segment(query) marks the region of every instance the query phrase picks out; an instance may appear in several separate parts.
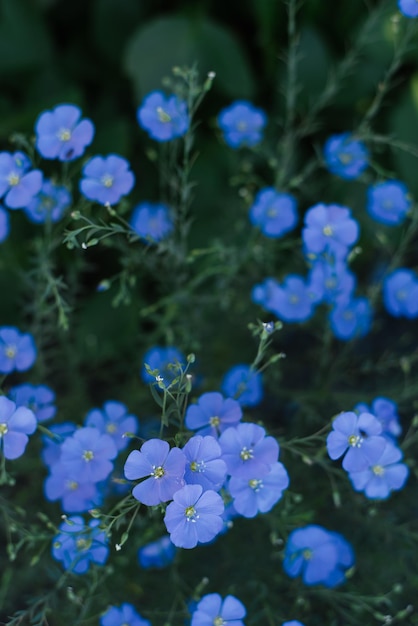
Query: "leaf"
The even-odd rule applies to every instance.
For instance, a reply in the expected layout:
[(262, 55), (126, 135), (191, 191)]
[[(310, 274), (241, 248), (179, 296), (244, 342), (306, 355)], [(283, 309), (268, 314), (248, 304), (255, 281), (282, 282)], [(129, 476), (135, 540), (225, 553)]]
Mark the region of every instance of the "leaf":
[(123, 63), (126, 74), (132, 79), (138, 99), (142, 99), (145, 93), (161, 88), (161, 81), (164, 76), (170, 75), (174, 66), (180, 66), (197, 64), (202, 76), (211, 71), (215, 71), (217, 75), (216, 81), (217, 87), (230, 97), (252, 97), (254, 90), (254, 81), (243, 51), (235, 38), (228, 30), (208, 19), (177, 17), (168, 17), (153, 20), (142, 27), (133, 35), (126, 49)]

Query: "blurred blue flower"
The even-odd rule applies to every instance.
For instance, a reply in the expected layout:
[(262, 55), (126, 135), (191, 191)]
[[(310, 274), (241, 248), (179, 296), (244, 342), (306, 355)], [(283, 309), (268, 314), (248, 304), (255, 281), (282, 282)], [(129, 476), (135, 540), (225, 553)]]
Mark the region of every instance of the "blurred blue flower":
[(241, 100), (233, 102), (230, 106), (223, 109), (218, 116), (218, 123), (223, 133), (224, 139), (228, 146), (235, 148), (245, 145), (253, 147), (262, 140), (262, 133), (267, 121), (267, 118), (263, 110), (257, 108), (249, 102)]
[(262, 283), (254, 287), (252, 293), (252, 300), (263, 307), (265, 310), (275, 314), (281, 320), (288, 322), (300, 322), (308, 320), (313, 314), (315, 302), (315, 297), (312, 297), (311, 287), (305, 281), (301, 276), (293, 275), (289, 275), (285, 277), (282, 285), (273, 279), (269, 278)]
[(15, 403), (4, 396), (0, 396), (0, 451), (6, 459), (13, 460), (23, 455), (28, 441), (28, 436), (36, 430), (37, 424), (36, 418), (33, 412), (25, 407), (16, 407)]
[(265, 513), (271, 510), (276, 503), (281, 499), (283, 491), (289, 486), (289, 478), (286, 470), (280, 461), (271, 465), (268, 473), (260, 477), (255, 472), (252, 479), (245, 478), (233, 477), (232, 476), (228, 484), (228, 490), (233, 499), (233, 504), (236, 511), (241, 515), (248, 518), (252, 518), (256, 516), (258, 512)]
[(37, 353), (34, 341), (32, 335), (28, 333), (26, 334), (22, 333), (15, 327), (4, 326), (0, 328), (0, 373), (7, 374), (15, 370), (20, 371), (26, 371), (33, 365), (36, 359)]
[(43, 422), (53, 418), (56, 412), (55, 399), (55, 392), (46, 385), (21, 384), (10, 389), (8, 396), (18, 406), (25, 406), (31, 410), (35, 415), (38, 422)]
[(71, 516), (61, 524), (59, 528), (60, 532), (53, 540), (52, 549), (52, 555), (54, 559), (61, 561), (64, 568), (76, 574), (85, 574), (93, 563), (102, 565), (106, 562), (109, 552), (108, 543), (108, 539), (105, 532), (99, 528), (99, 520), (92, 519), (87, 526), (81, 516)]
[(72, 204), (72, 196), (69, 190), (64, 186), (55, 184), (50, 180), (45, 180), (40, 191), (23, 209), (28, 219), (35, 223), (43, 223), (49, 220), (53, 223), (57, 222), (63, 217), (65, 210)]
[(307, 256), (321, 254), (330, 255), (338, 260), (345, 258), (351, 246), (357, 241), (359, 234), (359, 227), (357, 221), (353, 219), (349, 208), (338, 205), (333, 205), (317, 204), (309, 209), (305, 215), (305, 227), (302, 232), (302, 238)]
[(138, 558), (140, 566), (145, 569), (152, 568), (160, 569), (165, 567), (173, 561), (176, 553), (176, 548), (168, 535), (166, 535), (141, 547), (138, 551)]
[(164, 522), (174, 545), (178, 547), (190, 549), (195, 547), (199, 543), (208, 543), (223, 529), (224, 523), (222, 517), (224, 510), (224, 504), (220, 495), (214, 491), (210, 490), (204, 491), (201, 485), (187, 485), (173, 494), (173, 501), (167, 506)]
[(305, 626), (300, 621), (296, 620), (292, 620), (290, 621), (289, 621), (282, 623), (282, 626)]
[(332, 263), (322, 258), (318, 258), (312, 265), (308, 278), (309, 292), (314, 303), (317, 304), (322, 301), (332, 304), (336, 304), (340, 302), (350, 300), (356, 285), (356, 277), (348, 268), (345, 262), (341, 260)]
[(135, 181), (135, 177), (131, 171), (129, 162), (125, 159), (117, 155), (111, 154), (106, 157), (96, 156), (89, 160), (84, 166), (82, 172), (83, 177), (80, 181), (79, 186), (81, 192), (88, 200), (95, 201), (104, 205), (108, 203), (111, 205), (117, 204), (123, 196), (128, 194), (133, 188)]
[(396, 437), (401, 434), (402, 430), (399, 419), (397, 404), (388, 398), (384, 397), (378, 397), (373, 400), (371, 407), (363, 403), (359, 404), (354, 407), (354, 410), (359, 413), (365, 412), (374, 414), (373, 415), (378, 419), (382, 426), (382, 434), (392, 437)]
[(222, 450), (222, 459), (225, 461), (229, 475), (250, 480), (256, 477), (259, 478), (268, 474), (272, 465), (278, 461), (279, 451), (279, 445), (274, 437), (266, 436), (265, 428), (253, 423), (242, 423), (234, 427), (229, 428), (222, 433), (219, 439), (219, 443)]
[(359, 140), (354, 139), (350, 133), (346, 133), (333, 135), (328, 138), (324, 146), (324, 155), (326, 166), (330, 172), (346, 180), (352, 180), (358, 178), (363, 171), (367, 168), (369, 160), (369, 154), (367, 148), (364, 143)]
[(61, 453), (61, 445), (65, 439), (73, 434), (77, 428), (75, 424), (70, 422), (66, 422), (58, 424), (53, 424), (48, 427), (48, 431), (53, 435), (43, 436), (42, 439), (44, 447), (41, 453), (42, 460), (48, 467), (52, 467), (59, 460)]
[(366, 470), (370, 465), (375, 463), (380, 456), (386, 444), (386, 439), (380, 436), (382, 432), (382, 426), (375, 416), (369, 413), (362, 413), (359, 415), (353, 412), (342, 412), (333, 420), (332, 425), (333, 430), (328, 434), (326, 445), (328, 453), (331, 459), (336, 460), (345, 454), (342, 465), (347, 472)]
[(183, 451), (187, 460), (184, 478), (187, 484), (200, 484), (204, 490), (210, 490), (219, 491), (225, 481), (226, 473), (226, 464), (221, 458), (222, 451), (216, 439), (209, 435), (204, 437), (197, 435), (190, 438), (183, 448)]
[(336, 305), (331, 311), (329, 316), (331, 328), (336, 338), (346, 341), (355, 338), (364, 336), (369, 332), (372, 318), (372, 311), (369, 302), (367, 298), (353, 298), (347, 301), (343, 300), (337, 301)]
[(135, 450), (130, 453), (125, 463), (124, 470), (125, 477), (129, 480), (145, 479), (133, 488), (132, 495), (140, 502), (149, 506), (153, 506), (172, 499), (174, 493), (183, 487), (186, 458), (182, 450), (176, 447), (170, 448), (167, 441), (155, 438), (144, 442), (139, 451)]
[(371, 499), (387, 499), (392, 491), (402, 489), (408, 477), (409, 471), (408, 467), (403, 463), (398, 462), (402, 459), (402, 451), (391, 442), (386, 440), (386, 445), (381, 453), (369, 467), (362, 471), (353, 471), (349, 473), (349, 477), (355, 490), (364, 492), (367, 497)]
[[(184, 368), (186, 364), (186, 358), (176, 347), (166, 347), (154, 346), (145, 353), (143, 358), (143, 362), (148, 365), (151, 370), (158, 370), (159, 374), (165, 386), (169, 386), (171, 383), (179, 374), (178, 366)], [(147, 370), (144, 365), (141, 371), (142, 380), (146, 383), (156, 383), (156, 378), (147, 372)]]
[(285, 549), (285, 557), (283, 563), (284, 570), (292, 578), (301, 575), (303, 582), (307, 585), (321, 584), (327, 587), (332, 588), (344, 582), (346, 571), (354, 565), (354, 554), (350, 545), (342, 536), (337, 533), (331, 532), (317, 525), (308, 525), (308, 526), (294, 530), (289, 536)]
[(51, 502), (60, 499), (61, 501), (62, 510), (67, 513), (81, 513), (97, 507), (101, 504), (103, 499), (96, 482), (82, 482), (74, 479), (71, 471), (58, 460), (50, 467), (50, 474), (46, 479), (44, 485), (44, 493), (47, 500)]
[(167, 96), (162, 91), (154, 91), (146, 96), (137, 111), (137, 117), (139, 125), (146, 131), (152, 139), (161, 142), (166, 142), (184, 135), (187, 131), (190, 125), (190, 121), (186, 103), (175, 95)]
[(418, 317), (418, 277), (412, 270), (405, 268), (400, 268), (392, 272), (384, 279), (383, 286), (383, 300), (386, 310), (392, 315), (396, 317), (406, 317), (410, 319)]
[(246, 609), (239, 599), (231, 595), (227, 595), (224, 599), (217, 593), (212, 593), (202, 597), (192, 614), (190, 626), (245, 626), (242, 620), (246, 615)]
[(106, 401), (102, 409), (94, 408), (86, 415), (85, 422), (85, 426), (97, 428), (100, 433), (109, 435), (113, 440), (118, 450), (119, 451), (127, 447), (129, 439), (123, 437), (124, 433), (131, 433), (136, 434), (139, 428), (138, 419), (136, 416), (129, 414), (126, 406), (118, 401)]
[(77, 429), (74, 434), (66, 438), (61, 445), (61, 451), (60, 462), (67, 470), (72, 479), (81, 483), (95, 483), (106, 479), (113, 469), (113, 465), (112, 461), (117, 455), (117, 448), (112, 438), (107, 434), (102, 434), (97, 428), (88, 427)]
[(43, 158), (50, 159), (58, 159), (61, 161), (70, 161), (75, 159), (84, 153), (86, 147), (92, 142), (94, 134), (94, 125), (90, 120), (86, 119), (80, 120), (81, 114), (81, 109), (77, 106), (69, 104), (62, 104), (56, 106), (53, 110), (42, 112), (35, 123), (36, 143), (36, 148)]
[(198, 399), (197, 404), (192, 404), (188, 406), (185, 416), (185, 424), (188, 429), (193, 430), (197, 430), (197, 434), (202, 435), (210, 435), (216, 437), (227, 428), (238, 423), (242, 418), (242, 411), (240, 403), (232, 398), (225, 398), (218, 392), (208, 392), (201, 395)]
[(130, 219), (130, 225), (137, 235), (147, 242), (159, 242), (172, 232), (174, 228), (174, 222), (170, 215), (170, 210), (166, 205), (147, 202), (142, 202), (135, 207)]
[(258, 405), (263, 397), (262, 374), (252, 370), (250, 365), (242, 364), (237, 364), (228, 370), (222, 379), (221, 386), (223, 392), (226, 396), (235, 398), (242, 407), (249, 407)]
[(9, 220), (9, 216), (7, 211), (0, 205), (0, 243), (1, 243), (6, 240), (9, 234), (10, 227)]
[(109, 607), (105, 613), (100, 617), (100, 626), (151, 626), (150, 621), (145, 619), (137, 613), (133, 605), (124, 602), (119, 608), (114, 606)]
[(418, 17), (418, 5), (417, 0), (398, 0), (398, 7), (401, 13), (405, 16), (409, 18), (413, 18)]
[(266, 237), (277, 238), (282, 236), (291, 230), (296, 226), (298, 220), (297, 205), (296, 199), (290, 194), (277, 192), (276, 189), (270, 187), (260, 190), (257, 194), (253, 204), (250, 209), (249, 218), (252, 224), (259, 227), (261, 231)]
[(372, 218), (381, 223), (388, 225), (399, 225), (404, 221), (411, 206), (411, 200), (409, 196), (409, 192), (405, 184), (399, 181), (391, 180), (386, 182), (382, 182), (368, 188), (367, 193), (367, 203), (366, 207), (369, 214)]
[(6, 152), (0, 152), (0, 198), (4, 197), (4, 204), (9, 208), (14, 209), (21, 208), (27, 205), (40, 190), (42, 185), (43, 175), (40, 170), (30, 170), (31, 164), (30, 159), (23, 152), (16, 152), (13, 154)]

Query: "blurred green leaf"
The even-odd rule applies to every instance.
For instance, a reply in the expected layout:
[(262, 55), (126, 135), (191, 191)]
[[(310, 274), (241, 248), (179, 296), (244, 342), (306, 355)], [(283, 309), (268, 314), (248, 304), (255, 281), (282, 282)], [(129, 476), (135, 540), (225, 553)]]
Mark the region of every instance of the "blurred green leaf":
[[(394, 108), (389, 119), (389, 131), (398, 140), (417, 146), (418, 142), (418, 74), (415, 74), (410, 83), (410, 87), (399, 102)], [(410, 189), (416, 194), (418, 193), (417, 168), (417, 158), (405, 151), (397, 150), (393, 152), (396, 168)]]
[(37, 67), (46, 63), (51, 58), (51, 44), (48, 31), (39, 13), (31, 9), (30, 5), (20, 0), (0, 0), (0, 74), (9, 74)]
[(208, 19), (190, 19), (182, 17), (169, 17), (154, 20), (139, 29), (133, 36), (126, 49), (124, 60), (124, 70), (133, 81), (138, 100), (147, 92), (160, 88), (162, 78), (171, 74), (173, 66), (192, 65), (197, 62), (199, 69), (203, 75), (209, 71), (216, 71), (216, 84), (227, 96), (251, 98), (254, 92), (254, 81), (244, 53), (236, 38), (225, 28)]

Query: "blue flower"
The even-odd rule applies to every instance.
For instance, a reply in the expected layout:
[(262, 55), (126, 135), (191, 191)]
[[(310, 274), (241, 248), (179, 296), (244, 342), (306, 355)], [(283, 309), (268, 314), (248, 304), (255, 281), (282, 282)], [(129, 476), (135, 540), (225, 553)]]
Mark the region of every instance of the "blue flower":
[(380, 436), (382, 432), (382, 426), (375, 416), (369, 413), (362, 413), (359, 415), (353, 412), (343, 412), (334, 419), (332, 425), (333, 429), (328, 435), (326, 444), (328, 453), (331, 459), (336, 460), (345, 454), (342, 465), (347, 472), (366, 470), (371, 464), (375, 463), (380, 456), (386, 444), (386, 439)]
[(23, 335), (16, 327), (0, 326), (0, 373), (7, 374), (15, 370), (20, 371), (26, 371), (33, 365), (36, 359), (37, 353), (33, 337), (28, 333)]
[(70, 422), (65, 422), (58, 424), (53, 424), (48, 427), (48, 429), (53, 435), (43, 436), (42, 438), (44, 446), (41, 454), (43, 462), (49, 467), (54, 466), (60, 458), (61, 454), (61, 445), (65, 439), (73, 434), (77, 428), (76, 425)]
[(254, 202), (250, 209), (249, 218), (252, 224), (259, 227), (262, 233), (266, 236), (272, 238), (277, 238), (282, 236), (291, 230), (296, 226), (298, 220), (297, 205), (296, 199), (290, 194), (277, 192), (274, 188), (266, 188), (259, 191), (255, 198)]
[(317, 204), (309, 209), (305, 216), (305, 227), (302, 232), (302, 238), (307, 256), (321, 254), (330, 255), (334, 258), (340, 260), (346, 257), (350, 247), (357, 241), (359, 234), (359, 227), (357, 222), (351, 217), (351, 213), (349, 208), (338, 205), (333, 205)]
[(109, 435), (113, 440), (119, 452), (128, 445), (129, 440), (123, 437), (126, 432), (136, 434), (139, 428), (137, 416), (128, 414), (128, 408), (123, 404), (116, 401), (109, 401), (104, 403), (102, 410), (96, 408), (89, 411), (85, 419), (85, 426), (97, 428), (100, 433)]
[(199, 397), (197, 404), (191, 404), (187, 409), (185, 417), (185, 424), (188, 429), (197, 430), (197, 434), (202, 435), (210, 435), (216, 437), (227, 428), (236, 424), (242, 419), (242, 410), (239, 402), (231, 398), (224, 398), (219, 392), (207, 392)]
[(53, 223), (57, 222), (63, 217), (65, 210), (72, 204), (72, 197), (70, 191), (64, 186), (54, 184), (51, 180), (45, 180), (39, 193), (30, 201), (28, 205), (24, 207), (24, 211), (29, 220), (35, 223), (43, 223), (49, 220)]
[(81, 193), (88, 199), (92, 201), (96, 201), (104, 205), (108, 203), (111, 205), (118, 203), (123, 196), (128, 194), (134, 186), (135, 178), (130, 169), (130, 166), (127, 160), (117, 155), (111, 154), (106, 157), (96, 156), (89, 160), (83, 167), (82, 174), (84, 178), (80, 181), (79, 185)]
[(21, 384), (10, 389), (9, 394), (10, 399), (15, 402), (17, 406), (25, 406), (31, 410), (35, 415), (38, 422), (43, 422), (53, 418), (56, 412), (55, 399), (55, 392), (46, 385), (41, 385)]
[(365, 336), (369, 331), (371, 325), (372, 311), (369, 302), (366, 298), (353, 298), (347, 301), (346, 300), (338, 301), (336, 305), (332, 310), (329, 317), (332, 330), (336, 338), (346, 341), (356, 337)]
[(139, 125), (148, 132), (149, 136), (153, 139), (160, 142), (166, 142), (184, 135), (189, 128), (190, 122), (186, 103), (175, 95), (167, 96), (162, 91), (156, 91), (147, 95), (143, 101), (142, 105), (137, 109), (137, 117)]
[(223, 133), (224, 139), (227, 145), (235, 149), (244, 145), (250, 146), (254, 146), (262, 140), (262, 133), (267, 121), (264, 111), (254, 106), (248, 101), (234, 101), (229, 107), (223, 109), (218, 116), (218, 123)]
[(40, 190), (42, 185), (43, 176), (41, 170), (34, 170), (30, 171), (31, 163), (29, 159), (24, 153), (18, 152), (11, 154), (7, 152), (0, 152), (0, 198), (4, 196), (4, 204), (9, 208), (14, 209), (21, 208), (27, 205)]
[(333, 304), (349, 300), (356, 286), (356, 277), (348, 268), (344, 261), (339, 261), (332, 263), (322, 258), (318, 258), (313, 264), (310, 271), (308, 281), (310, 295), (316, 305), (322, 301)]
[(83, 154), (87, 146), (92, 142), (94, 134), (94, 125), (90, 120), (86, 119), (80, 120), (81, 114), (81, 109), (77, 106), (69, 104), (62, 104), (56, 106), (53, 110), (41, 113), (35, 124), (36, 140), (36, 148), (41, 155), (47, 159), (58, 159), (61, 161), (70, 161), (75, 159)]
[(101, 434), (97, 428), (86, 427), (77, 429), (73, 435), (66, 438), (61, 446), (61, 453), (60, 462), (67, 470), (72, 479), (83, 484), (87, 482), (94, 483), (99, 482), (107, 478), (113, 469), (113, 465), (112, 461), (117, 455), (117, 448), (112, 438), (106, 434)]
[(131, 604), (124, 603), (118, 608), (114, 606), (109, 607), (105, 613), (100, 617), (100, 626), (151, 626), (150, 622), (139, 615)]
[(200, 484), (205, 491), (209, 489), (217, 491), (221, 488), (225, 480), (226, 474), (226, 464), (221, 458), (222, 451), (216, 439), (209, 435), (204, 437), (197, 435), (189, 440), (182, 449), (187, 460), (184, 478), (187, 484)]
[(359, 140), (354, 139), (352, 135), (348, 133), (339, 134), (329, 137), (324, 146), (324, 156), (327, 168), (332, 173), (346, 180), (352, 180), (358, 178), (363, 171), (367, 168), (369, 159), (369, 153), (364, 143)]
[(191, 626), (245, 626), (242, 620), (246, 615), (246, 609), (239, 599), (231, 595), (227, 595), (224, 599), (217, 593), (212, 593), (204, 596), (198, 603), (196, 608), (193, 612), (191, 620)]
[(418, 7), (417, 0), (398, 0), (398, 7), (401, 13), (405, 16), (409, 18), (413, 18), (418, 17)]
[(44, 491), (46, 499), (51, 502), (60, 499), (62, 508), (66, 513), (76, 513), (85, 512), (100, 505), (102, 501), (102, 497), (99, 491), (97, 483), (91, 482), (82, 482), (74, 479), (74, 473), (61, 463), (59, 459), (50, 467), (50, 474), (46, 479), (44, 485)]
[(322, 584), (327, 587), (332, 588), (345, 581), (345, 573), (354, 563), (354, 555), (350, 544), (338, 533), (330, 532), (318, 525), (309, 525), (295, 530), (289, 536), (285, 550), (285, 557), (283, 563), (284, 570), (292, 578), (301, 575), (304, 583), (308, 585)]
[(392, 443), (387, 440), (386, 445), (381, 453), (369, 467), (362, 471), (354, 471), (349, 473), (349, 477), (355, 490), (364, 492), (367, 497), (371, 499), (387, 499), (392, 491), (402, 489), (408, 477), (409, 471), (408, 467), (403, 463), (398, 462), (402, 459), (402, 451)]
[(253, 371), (250, 365), (242, 364), (238, 364), (229, 369), (222, 379), (221, 387), (224, 394), (229, 397), (234, 397), (242, 407), (250, 407), (259, 404), (263, 396), (262, 377), (261, 373)]
[(130, 453), (125, 463), (124, 470), (125, 477), (129, 480), (145, 479), (134, 487), (132, 494), (138, 501), (149, 506), (153, 506), (172, 499), (174, 493), (183, 487), (186, 458), (182, 450), (176, 447), (170, 448), (168, 442), (158, 439), (150, 439), (143, 444), (140, 451), (135, 450)]
[(130, 225), (137, 235), (148, 242), (159, 242), (172, 232), (174, 228), (174, 222), (170, 215), (170, 210), (166, 205), (144, 202), (136, 206), (130, 219)]
[(176, 548), (167, 534), (159, 539), (149, 543), (141, 547), (138, 552), (138, 558), (140, 566), (145, 569), (152, 568), (162, 569), (171, 563), (174, 559), (176, 552)]
[[(165, 347), (154, 346), (147, 351), (143, 359), (144, 363), (148, 365), (151, 370), (158, 370), (158, 374), (166, 386), (169, 386), (179, 373), (179, 367), (184, 367), (186, 363), (186, 358), (176, 347)], [(141, 371), (141, 377), (145, 383), (155, 383), (157, 378), (149, 374), (144, 365)]]
[(189, 549), (193, 548), (199, 543), (209, 543), (223, 528), (222, 514), (224, 511), (224, 504), (220, 495), (214, 491), (210, 490), (204, 491), (201, 485), (187, 485), (174, 493), (172, 502), (167, 507), (164, 521), (171, 540), (175, 546)]
[(254, 286), (252, 293), (252, 299), (266, 310), (274, 314), (280, 319), (286, 322), (300, 322), (308, 320), (313, 314), (315, 302), (315, 298), (312, 297), (311, 288), (302, 277), (295, 275), (288, 275), (284, 280), (282, 285), (273, 279), (266, 279), (264, 283)]
[(7, 211), (0, 205), (0, 243), (1, 243), (7, 239), (9, 232), (10, 227), (9, 222), (9, 216)]
[(378, 419), (382, 426), (382, 435), (387, 435), (391, 437), (396, 437), (401, 434), (402, 430), (399, 420), (398, 409), (396, 403), (385, 397), (378, 397), (374, 399), (370, 409), (366, 404), (362, 403), (355, 406), (354, 410), (360, 413), (364, 412), (371, 413)]
[(28, 441), (28, 436), (36, 430), (37, 424), (36, 418), (33, 412), (25, 407), (16, 407), (15, 403), (4, 396), (0, 396), (0, 451), (6, 459), (13, 460), (23, 455)]
[(231, 477), (228, 486), (229, 492), (233, 498), (233, 504), (236, 511), (241, 515), (248, 518), (252, 518), (256, 516), (258, 512), (265, 513), (271, 510), (276, 503), (281, 499), (283, 491), (289, 486), (289, 478), (286, 470), (280, 461), (271, 465), (268, 474), (260, 476), (254, 472), (252, 479), (245, 478)]
[(418, 278), (412, 270), (403, 268), (391, 272), (384, 280), (383, 285), (383, 299), (385, 307), (390, 314), (396, 317), (406, 317), (410, 319), (418, 317)]
[(381, 223), (391, 226), (400, 224), (404, 221), (411, 206), (411, 202), (408, 190), (405, 184), (395, 180), (382, 182), (368, 188), (367, 193), (367, 211), (372, 218)]
[(228, 473), (233, 476), (250, 480), (254, 478), (260, 478), (267, 475), (270, 471), (272, 465), (278, 461), (279, 451), (279, 446), (275, 438), (266, 435), (265, 429), (258, 425), (253, 423), (242, 423), (234, 427), (229, 428), (222, 433), (219, 439), (219, 443), (222, 450), (222, 459), (226, 462)]
[(99, 528), (99, 520), (91, 520), (86, 527), (81, 516), (71, 516), (59, 526), (60, 533), (53, 539), (52, 551), (52, 555), (56, 560), (61, 561), (65, 570), (69, 570), (76, 574), (86, 574), (92, 562), (102, 566), (106, 561), (109, 553), (108, 540), (105, 532)]
[(283, 623), (282, 626), (305, 626), (300, 621), (296, 620), (292, 620)]

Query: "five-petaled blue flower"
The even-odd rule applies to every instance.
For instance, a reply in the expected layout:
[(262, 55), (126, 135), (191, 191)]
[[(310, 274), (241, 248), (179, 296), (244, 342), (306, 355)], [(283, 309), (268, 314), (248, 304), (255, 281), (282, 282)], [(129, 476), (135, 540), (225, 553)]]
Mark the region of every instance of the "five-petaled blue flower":
[(386, 445), (386, 439), (381, 436), (382, 430), (382, 426), (375, 416), (369, 413), (362, 413), (359, 415), (353, 412), (343, 412), (334, 419), (332, 425), (333, 429), (329, 434), (327, 438), (327, 448), (330, 458), (334, 460), (344, 455), (342, 466), (348, 472), (366, 470), (369, 466), (377, 461)]
[(378, 183), (368, 188), (367, 193), (367, 211), (372, 218), (381, 223), (391, 226), (400, 224), (404, 221), (411, 206), (411, 201), (408, 190), (405, 184), (399, 181), (391, 180), (390, 181)]
[(356, 337), (361, 337), (367, 334), (371, 325), (372, 311), (368, 298), (351, 298), (337, 302), (336, 306), (331, 311), (329, 316), (331, 328), (335, 336), (339, 339), (346, 341)]
[(60, 220), (63, 216), (66, 209), (71, 205), (72, 199), (70, 191), (64, 186), (55, 184), (50, 180), (45, 180), (40, 191), (24, 208), (24, 212), (30, 221), (36, 223), (43, 223), (49, 221), (54, 223)]
[(16, 327), (0, 327), (0, 373), (7, 374), (15, 370), (20, 371), (26, 371), (33, 365), (36, 359), (37, 353), (33, 337), (28, 333), (22, 334)]
[(293, 229), (296, 225), (298, 220), (297, 205), (296, 199), (290, 194), (286, 193), (281, 193), (270, 187), (260, 190), (257, 194), (253, 204), (250, 209), (249, 218), (252, 224), (259, 227), (262, 233), (267, 237), (274, 238), (278, 238)]
[(221, 434), (219, 441), (222, 451), (222, 457), (226, 464), (229, 475), (251, 480), (255, 477), (259, 478), (268, 474), (272, 465), (278, 461), (279, 451), (279, 445), (274, 437), (266, 436), (266, 430), (259, 425), (252, 423), (242, 423), (234, 427), (230, 427)]
[(242, 409), (240, 403), (232, 398), (225, 398), (218, 392), (208, 392), (201, 395), (196, 404), (191, 404), (187, 409), (185, 417), (185, 424), (188, 429), (195, 430), (201, 435), (210, 435), (216, 437), (227, 428), (236, 424), (242, 419)]
[(209, 435), (203, 437), (197, 434), (189, 440), (182, 449), (187, 460), (184, 478), (187, 484), (200, 484), (205, 491), (209, 489), (217, 491), (221, 488), (225, 480), (227, 468), (225, 463), (221, 458), (222, 451), (218, 442), (213, 436)]
[(30, 170), (31, 164), (30, 159), (23, 152), (16, 152), (13, 154), (6, 152), (0, 152), (0, 198), (4, 197), (4, 204), (11, 209), (15, 209), (25, 207), (40, 190), (42, 185), (43, 177), (41, 170)]
[(19, 457), (24, 453), (28, 440), (28, 435), (33, 433), (36, 429), (37, 425), (37, 421), (33, 412), (25, 407), (16, 407), (15, 403), (4, 396), (0, 396), (0, 453), (7, 459), (13, 460)]
[(235, 477), (231, 477), (228, 486), (228, 490), (233, 499), (233, 504), (236, 511), (241, 515), (248, 518), (252, 518), (256, 516), (258, 512), (265, 513), (271, 510), (274, 505), (281, 499), (283, 491), (289, 486), (289, 478), (287, 472), (282, 463), (277, 462), (272, 464), (268, 473), (260, 475), (255, 472), (251, 479)]
[(79, 184), (81, 193), (88, 199), (92, 201), (96, 201), (104, 205), (107, 204), (113, 205), (119, 202), (122, 196), (126, 195), (132, 190), (135, 180), (134, 174), (129, 170), (130, 166), (127, 160), (115, 154), (111, 154), (106, 157), (96, 156), (89, 160), (84, 166), (82, 172), (83, 177)]
[(147, 95), (142, 104), (137, 111), (137, 117), (139, 125), (148, 132), (149, 136), (153, 139), (160, 142), (166, 142), (184, 135), (187, 131), (190, 125), (190, 121), (186, 103), (175, 95), (167, 96), (162, 91), (156, 91)]
[(61, 446), (61, 453), (60, 462), (71, 474), (73, 479), (81, 483), (90, 482), (96, 483), (106, 479), (113, 469), (113, 465), (112, 461), (117, 455), (117, 448), (112, 438), (107, 434), (102, 434), (97, 428), (89, 427), (77, 429), (74, 434), (66, 438)]
[(109, 553), (108, 540), (105, 532), (99, 528), (99, 520), (92, 519), (87, 526), (81, 516), (71, 516), (59, 526), (60, 533), (54, 538), (52, 546), (52, 555), (56, 560), (61, 561), (64, 568), (76, 574), (85, 574), (90, 567), (91, 563), (102, 565), (106, 562)]
[(135, 450), (130, 453), (125, 463), (124, 470), (125, 477), (129, 480), (145, 479), (134, 487), (132, 494), (138, 501), (149, 506), (153, 506), (171, 500), (175, 492), (183, 487), (186, 458), (182, 450), (176, 447), (170, 448), (167, 441), (155, 438), (145, 441), (140, 450)]
[(138, 421), (137, 417), (128, 413), (128, 409), (124, 404), (117, 401), (106, 401), (102, 409), (94, 408), (88, 413), (85, 419), (85, 426), (97, 428), (100, 433), (111, 436), (119, 452), (128, 445), (129, 440), (123, 436), (126, 432), (136, 434), (138, 430)]
[(308, 256), (322, 254), (329, 255), (338, 260), (342, 259), (346, 257), (350, 247), (357, 241), (359, 234), (359, 227), (357, 221), (353, 219), (349, 208), (338, 205), (333, 205), (317, 204), (309, 209), (305, 216), (305, 227), (302, 232), (302, 237), (305, 249)]
[(346, 180), (352, 180), (358, 178), (363, 171), (367, 168), (369, 160), (369, 154), (367, 148), (363, 142), (354, 138), (349, 132), (329, 137), (324, 146), (324, 155), (326, 166), (330, 172)]
[(9, 394), (10, 399), (18, 406), (25, 406), (31, 410), (35, 415), (38, 422), (43, 422), (53, 418), (56, 412), (55, 399), (55, 392), (46, 385), (21, 384), (10, 389)]
[(302, 277), (297, 275), (287, 275), (281, 286), (275, 279), (269, 278), (262, 283), (254, 286), (252, 293), (252, 300), (263, 307), (266, 310), (276, 315), (280, 319), (287, 322), (300, 322), (308, 320), (312, 316), (314, 309), (315, 299), (312, 295), (310, 287)]
[(173, 231), (174, 227), (174, 223), (170, 214), (170, 210), (166, 205), (158, 203), (142, 202), (135, 207), (130, 220), (130, 224), (132, 228), (139, 237), (149, 243), (159, 242)]
[(223, 133), (224, 139), (228, 146), (235, 148), (240, 147), (244, 145), (252, 147), (259, 143), (262, 139), (262, 133), (267, 121), (264, 111), (254, 106), (249, 102), (240, 100), (234, 102), (229, 106), (223, 109), (218, 116), (218, 123)]
[(87, 146), (91, 144), (94, 134), (94, 125), (90, 120), (86, 119), (80, 120), (82, 113), (80, 107), (70, 104), (62, 104), (57, 106), (52, 110), (41, 113), (35, 125), (36, 139), (36, 148), (41, 155), (47, 159), (57, 159), (61, 161), (70, 161), (75, 159), (83, 154)]
[(321, 584), (332, 589), (346, 580), (346, 571), (354, 565), (354, 553), (349, 543), (338, 533), (328, 531), (324, 528), (317, 525), (309, 525), (295, 530), (289, 536), (285, 550), (285, 557), (283, 563), (284, 570), (292, 578), (301, 575), (304, 583), (310, 585)]
[(187, 485), (173, 494), (173, 501), (167, 507), (164, 521), (171, 540), (175, 546), (189, 549), (194, 548), (199, 543), (208, 543), (223, 529), (224, 523), (222, 517), (224, 510), (224, 504), (220, 495), (212, 490), (203, 491), (202, 485)]
[(256, 406), (262, 400), (263, 396), (262, 374), (252, 370), (250, 365), (242, 364), (237, 364), (229, 369), (224, 376), (222, 380), (221, 387), (223, 392), (226, 396), (235, 398), (242, 407)]
[(383, 299), (385, 307), (390, 314), (396, 317), (405, 317), (411, 319), (418, 317), (418, 277), (412, 270), (405, 268), (400, 268), (392, 272), (384, 279), (383, 286)]
[(227, 595), (224, 599), (217, 593), (204, 595), (193, 612), (190, 626), (245, 626), (242, 620), (246, 615), (246, 608), (237, 598), (231, 595)]

